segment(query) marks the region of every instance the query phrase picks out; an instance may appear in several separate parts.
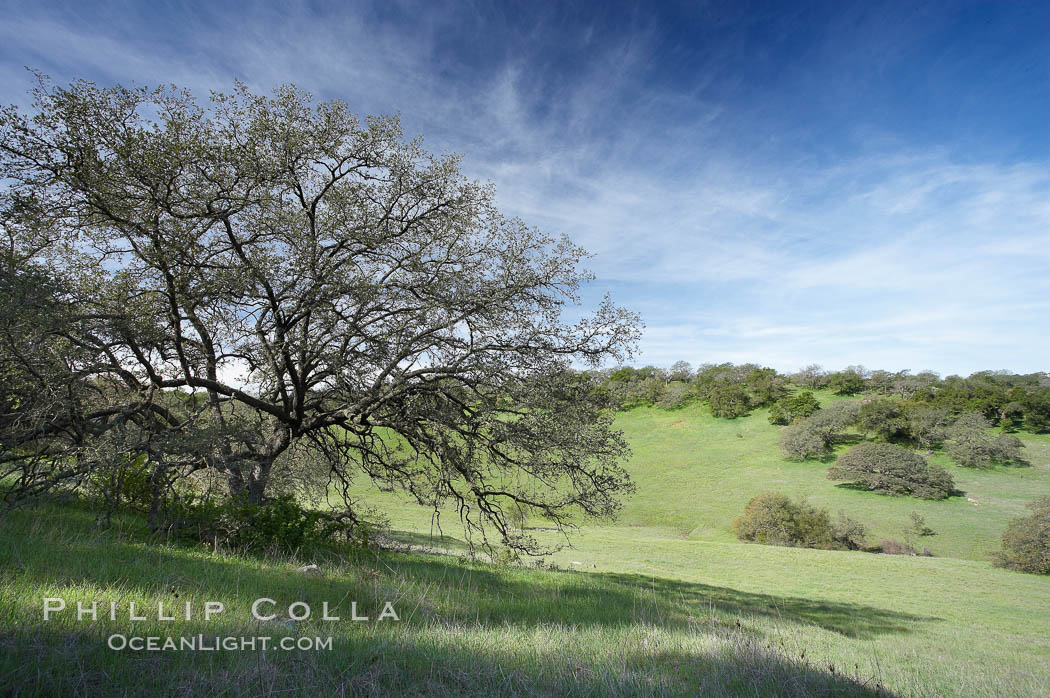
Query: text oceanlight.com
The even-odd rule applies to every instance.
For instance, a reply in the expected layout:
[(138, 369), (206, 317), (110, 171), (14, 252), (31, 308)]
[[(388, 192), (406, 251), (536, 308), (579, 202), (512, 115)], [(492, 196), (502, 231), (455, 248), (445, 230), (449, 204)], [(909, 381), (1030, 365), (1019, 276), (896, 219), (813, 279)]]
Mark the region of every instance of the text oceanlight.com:
[(333, 650), (333, 640), (332, 636), (322, 637), (275, 637), (267, 636), (242, 637), (234, 636), (206, 636), (202, 634), (177, 638), (153, 636), (148, 637), (113, 634), (107, 640), (107, 645), (111, 650), (160, 651), (214, 651), (225, 650), (229, 651), (246, 650), (250, 651), (278, 649), (283, 650)]

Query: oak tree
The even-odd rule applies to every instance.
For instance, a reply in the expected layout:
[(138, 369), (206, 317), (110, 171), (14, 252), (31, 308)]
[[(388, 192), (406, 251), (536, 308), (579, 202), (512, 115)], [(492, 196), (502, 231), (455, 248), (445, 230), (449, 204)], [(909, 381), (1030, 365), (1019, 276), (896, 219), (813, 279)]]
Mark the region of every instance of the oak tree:
[[(397, 117), (356, 117), (342, 101), (317, 103), (291, 85), (267, 97), (240, 86), (203, 104), (178, 88), (101, 88), (84, 81), (60, 88), (41, 78), (30, 114), (9, 106), (0, 113), (0, 227), (12, 251), (3, 269), (15, 288), (32, 277), (50, 279), (62, 319), (3, 339), (4, 364), (57, 401), (29, 420), (13, 418), (21, 409), (7, 404), (0, 460), (19, 469), (29, 453), (63, 453), (62, 463), (77, 463), (78, 445), (95, 444), (122, 423), (134, 427), (133, 443), (121, 448), (158, 466), (221, 472), (232, 494), (263, 502), (275, 468), (293, 449), (306, 449), (345, 495), (352, 479), (367, 474), (380, 487), (403, 490), (439, 512), (450, 502), (471, 534), (496, 530), (504, 543), (532, 552), (538, 545), (510, 524), (531, 513), (568, 527), (576, 514), (612, 515), (632, 483), (619, 464), (629, 452), (598, 390), (569, 367), (623, 361), (638, 338), (638, 317), (606, 299), (591, 313), (566, 322), (564, 310), (579, 303), (579, 288), (592, 277), (579, 267), (585, 252), (565, 238), (555, 239), (496, 209), (492, 187), (465, 178), (456, 157), (430, 155), (418, 140), (405, 140)], [(49, 348), (53, 371), (35, 374), (30, 341)]]

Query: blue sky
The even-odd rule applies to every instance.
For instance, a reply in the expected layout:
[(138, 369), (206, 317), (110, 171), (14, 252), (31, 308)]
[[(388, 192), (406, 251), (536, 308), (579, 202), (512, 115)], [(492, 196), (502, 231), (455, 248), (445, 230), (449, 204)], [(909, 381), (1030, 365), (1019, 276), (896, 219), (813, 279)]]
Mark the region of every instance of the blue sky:
[(341, 98), (360, 114), (400, 112), (407, 135), (422, 134), (431, 151), (462, 153), (467, 174), (495, 182), (500, 208), (551, 233), (564, 232), (595, 254), (588, 264), (598, 277), (585, 296), (592, 303), (609, 290), (616, 301), (642, 313), (647, 327), (635, 363), (753, 361), (788, 371), (809, 363), (962, 373), (997, 367), (1026, 372), (1050, 369), (1050, 2), (766, 3), (718, 3), (270, 3), (0, 3), (0, 103), (25, 103), (32, 79), (22, 66), (34, 67), (61, 81), (82, 77), (104, 84), (176, 84), (200, 92), (229, 89), (235, 77), (261, 92), (290, 81), (324, 99)]

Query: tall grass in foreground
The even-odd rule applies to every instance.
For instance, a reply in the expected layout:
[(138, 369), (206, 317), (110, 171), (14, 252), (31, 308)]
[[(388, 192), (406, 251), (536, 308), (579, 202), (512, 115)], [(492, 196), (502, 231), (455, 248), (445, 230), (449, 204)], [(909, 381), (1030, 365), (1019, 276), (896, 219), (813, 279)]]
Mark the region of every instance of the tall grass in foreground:
[[(110, 530), (95, 530), (91, 512), (78, 508), (47, 506), (13, 513), (0, 522), (0, 693), (18, 695), (484, 695), (619, 696), (638, 695), (791, 696), (884, 695), (875, 667), (820, 665), (809, 656), (794, 625), (804, 614), (863, 614), (865, 609), (809, 605), (778, 610), (762, 604), (757, 596), (708, 594), (703, 588), (638, 576), (501, 568), (444, 556), (371, 552), (310, 558), (323, 570), (320, 576), (298, 572), (299, 559), (260, 559), (181, 546), (145, 543), (140, 520), (123, 518)], [(334, 637), (332, 650), (177, 652), (111, 651), (105, 641), (112, 634), (170, 637), (197, 635)], [(188, 600), (199, 615), (205, 601), (222, 601), (228, 610), (219, 619), (156, 621), (157, 602), (171, 606)], [(78, 601), (99, 603), (99, 622), (79, 621), (69, 609), (43, 622), (42, 599), (61, 596), (72, 610)], [(249, 616), (251, 602), (260, 596), (276, 600), (279, 618), (262, 624)], [(299, 622), (288, 620), (287, 605), (297, 600), (311, 604), (313, 618)], [(402, 620), (375, 621), (384, 601), (391, 601)], [(865, 621), (890, 625), (907, 622), (908, 616), (885, 613)], [(154, 619), (131, 623), (126, 612), (131, 601)], [(324, 600), (343, 621), (326, 623), (318, 618)], [(351, 600), (373, 620), (349, 622)], [(106, 614), (111, 600), (121, 610), (114, 622)]]

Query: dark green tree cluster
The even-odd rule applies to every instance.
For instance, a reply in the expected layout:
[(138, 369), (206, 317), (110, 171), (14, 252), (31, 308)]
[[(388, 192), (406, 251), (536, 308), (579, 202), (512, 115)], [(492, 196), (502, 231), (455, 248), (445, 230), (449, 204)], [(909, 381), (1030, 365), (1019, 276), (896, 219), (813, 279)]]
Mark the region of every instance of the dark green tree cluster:
[(703, 365), (697, 371), (694, 381), (697, 397), (707, 402), (714, 416), (730, 419), (747, 415), (754, 409), (771, 404), (786, 393), (786, 378), (770, 368), (764, 368), (754, 364), (734, 365), (730, 363), (715, 365)]
[(780, 398), (770, 407), (769, 422), (776, 425), (788, 425), (802, 420), (811, 416), (821, 407), (813, 393), (807, 390), (803, 390), (794, 394)]
[[(945, 408), (912, 401), (876, 397), (857, 401), (841, 401), (792, 424), (781, 435), (780, 445), (785, 457), (794, 460), (819, 460), (829, 457), (836, 441), (841, 441), (846, 430), (852, 427), (875, 441), (929, 450), (942, 447), (957, 464), (966, 467), (990, 467), (996, 465), (1026, 465), (1022, 456), (1023, 442), (1014, 435), (993, 433), (990, 421), (977, 412), (968, 412), (955, 417)], [(775, 406), (772, 414), (778, 414)]]
[(862, 366), (851, 366), (837, 372), (828, 372), (814, 364), (801, 369), (789, 377), (796, 386), (814, 389), (827, 388), (839, 395), (854, 395), (865, 392), (919, 403), (946, 410), (955, 416), (967, 412), (978, 412), (1005, 431), (1024, 429), (1033, 433), (1050, 432), (1050, 374), (1044, 372), (1023, 375), (1002, 371), (981, 371), (967, 377), (951, 376), (942, 379), (933, 371), (922, 371), (916, 374), (906, 371), (891, 372), (882, 370), (869, 371)]
[[(864, 393), (880, 401), (867, 409), (861, 430), (885, 441), (909, 438), (921, 448), (929, 448), (943, 441), (942, 411), (953, 418), (967, 412), (978, 412), (1006, 433), (1024, 429), (1035, 434), (1050, 431), (1050, 373), (1019, 375), (1001, 371), (982, 371), (965, 378), (952, 376), (942, 379), (934, 372), (868, 370), (859, 364), (831, 373), (813, 363), (788, 376), (754, 364), (705, 364), (693, 372), (687, 362), (678, 361), (669, 370), (652, 366), (606, 369), (599, 374), (605, 388), (622, 410), (645, 404), (673, 408), (692, 400), (708, 403), (714, 415), (726, 418), (741, 417), (760, 407), (774, 405), (790, 393), (790, 386), (806, 390), (827, 389), (840, 396), (854, 396)], [(798, 420), (781, 406), (771, 416), (772, 423), (785, 425)], [(931, 410), (924, 413), (913, 406), (922, 405)]]
[(849, 368), (843, 371), (834, 373), (829, 376), (828, 384), (828, 388), (838, 395), (853, 395), (863, 391), (867, 388), (863, 372), (855, 368)]
[(667, 370), (653, 366), (644, 366), (640, 368), (624, 366), (611, 370), (596, 373), (596, 379), (602, 382), (603, 387), (608, 393), (613, 403), (621, 409), (628, 409), (639, 406), (660, 404), (666, 396), (671, 381)]
[(905, 410), (901, 402), (888, 399), (881, 398), (864, 401), (857, 412), (856, 425), (858, 430), (868, 435), (872, 435), (884, 441), (891, 441), (907, 435), (908, 423)]
[(729, 419), (747, 415), (754, 409), (772, 404), (787, 392), (787, 379), (773, 369), (751, 364), (736, 365), (729, 363), (715, 365), (705, 364), (694, 373), (687, 362), (675, 362), (669, 370), (650, 366), (635, 368), (627, 366), (601, 372), (603, 387), (609, 394), (614, 404), (626, 409), (642, 405), (650, 405), (673, 409), (691, 400), (706, 403), (715, 416)]
[(926, 382), (923, 386), (907, 397), (912, 401), (944, 409), (956, 415), (968, 412), (976, 412), (984, 416), (991, 424), (1009, 432), (1022, 428), (1032, 433), (1044, 433), (1050, 430), (1050, 375), (1043, 373), (1023, 375), (1011, 374), (1004, 371), (981, 371), (968, 377), (950, 376), (942, 380)]

